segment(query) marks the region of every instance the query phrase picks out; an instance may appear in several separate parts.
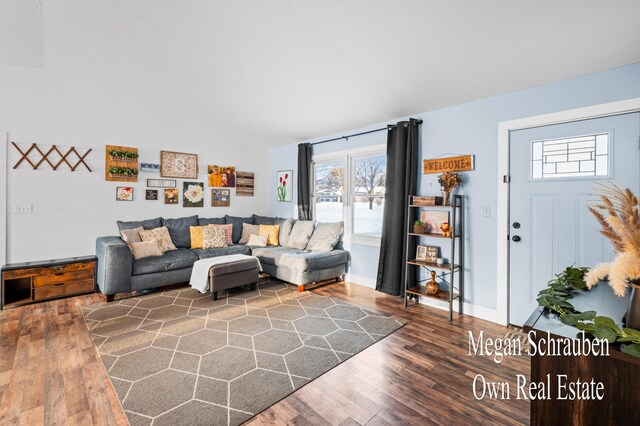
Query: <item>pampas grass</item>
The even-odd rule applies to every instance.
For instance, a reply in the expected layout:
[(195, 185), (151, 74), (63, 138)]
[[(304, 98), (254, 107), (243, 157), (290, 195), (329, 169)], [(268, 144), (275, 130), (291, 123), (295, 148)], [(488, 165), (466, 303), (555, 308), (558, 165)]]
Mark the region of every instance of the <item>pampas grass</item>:
[(638, 199), (628, 188), (623, 189), (610, 182), (606, 184), (598, 184), (598, 190), (599, 194), (597, 203), (588, 208), (602, 227), (601, 233), (613, 243), (617, 256), (612, 262), (600, 264), (593, 268), (586, 274), (585, 279), (588, 288), (592, 288), (599, 281), (608, 277), (609, 284), (617, 296), (623, 297), (631, 280), (640, 279), (640, 217), (638, 213)]

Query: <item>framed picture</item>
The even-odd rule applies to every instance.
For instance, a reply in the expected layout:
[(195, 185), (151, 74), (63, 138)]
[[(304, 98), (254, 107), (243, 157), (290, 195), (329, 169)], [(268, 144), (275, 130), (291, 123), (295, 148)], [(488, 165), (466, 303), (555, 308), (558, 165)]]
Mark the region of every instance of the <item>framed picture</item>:
[(161, 177), (183, 178), (196, 179), (198, 174), (198, 158), (197, 154), (182, 153), (167, 151), (160, 151), (160, 173)]
[(158, 173), (160, 170), (160, 165), (156, 163), (140, 163), (140, 171), (143, 172), (153, 172)]
[(276, 183), (277, 187), (277, 201), (284, 202), (291, 202), (293, 190), (292, 186), (293, 178), (293, 174), (292, 170), (286, 170), (282, 171), (277, 171), (277, 179)]
[(145, 194), (145, 199), (148, 200), (158, 200), (158, 190), (148, 189), (146, 189)]
[(435, 234), (444, 235), (440, 227), (444, 222), (449, 222), (449, 212), (443, 211), (423, 210), (420, 214), (420, 219), (425, 225), (425, 233), (429, 234)]
[(439, 251), (439, 247), (434, 246), (418, 245), (417, 247), (416, 260), (432, 263), (436, 263), (438, 257)]
[(147, 186), (149, 187), (164, 188), (175, 188), (176, 186), (176, 180), (162, 179), (147, 179)]
[(254, 196), (254, 172), (244, 172), (236, 171), (236, 196)]
[(208, 183), (209, 187), (236, 187), (236, 170), (235, 166), (231, 166), (209, 165), (208, 168)]
[(116, 200), (119, 201), (133, 201), (133, 188), (131, 187), (123, 187), (120, 186), (116, 187)]
[(211, 207), (226, 207), (230, 206), (230, 189), (211, 189), (212, 194)]
[(204, 207), (204, 182), (183, 182), (183, 207)]
[(164, 204), (178, 204), (178, 189), (174, 188), (170, 188), (172, 189), (164, 189)]

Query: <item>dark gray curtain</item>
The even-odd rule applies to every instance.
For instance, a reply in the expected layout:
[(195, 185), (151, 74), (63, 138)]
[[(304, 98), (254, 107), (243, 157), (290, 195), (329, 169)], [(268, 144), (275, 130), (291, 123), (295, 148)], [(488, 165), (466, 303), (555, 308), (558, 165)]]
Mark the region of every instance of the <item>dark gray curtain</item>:
[(311, 175), (312, 149), (312, 145), (308, 143), (302, 143), (298, 145), (298, 198), (298, 216), (299, 220), (312, 220), (312, 212)]
[[(393, 295), (403, 295), (403, 284), (407, 270), (406, 259), (408, 223), (408, 196), (416, 194), (417, 184), (417, 176), (419, 160), (418, 155), (418, 140), (419, 124), (418, 120), (412, 119), (400, 122), (395, 126), (389, 126), (387, 142), (387, 165), (385, 189), (385, 202), (383, 216), (383, 222), (376, 290)], [(410, 238), (408, 252), (416, 253), (416, 238)], [(416, 274), (409, 274), (408, 288), (416, 285)]]

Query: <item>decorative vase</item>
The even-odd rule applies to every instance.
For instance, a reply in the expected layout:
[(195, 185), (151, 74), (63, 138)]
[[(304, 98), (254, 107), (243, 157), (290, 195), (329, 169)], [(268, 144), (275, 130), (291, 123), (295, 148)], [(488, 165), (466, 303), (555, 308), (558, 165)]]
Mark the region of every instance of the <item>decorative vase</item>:
[(431, 271), (431, 279), (426, 285), (426, 294), (429, 295), (437, 295), (439, 292), (439, 287), (436, 281), (435, 280), (436, 273), (435, 271)]
[(627, 310), (626, 315), (626, 327), (631, 328), (636, 330), (640, 330), (640, 281), (636, 280), (630, 282), (631, 289), (631, 293)]
[(416, 234), (423, 234), (424, 232), (424, 226), (418, 225), (413, 225), (413, 233)]
[(450, 197), (451, 193), (452, 192), (443, 190), (442, 193), (442, 199), (443, 197), (442, 205), (445, 206), (450, 206)]

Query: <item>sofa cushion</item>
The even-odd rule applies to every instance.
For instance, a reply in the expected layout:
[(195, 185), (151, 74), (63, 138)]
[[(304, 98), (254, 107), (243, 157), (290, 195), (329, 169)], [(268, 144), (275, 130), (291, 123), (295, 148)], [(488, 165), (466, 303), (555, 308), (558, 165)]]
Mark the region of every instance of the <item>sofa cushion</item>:
[(157, 228), (162, 226), (162, 217), (156, 217), (158, 218), (139, 221), (126, 221), (128, 222), (121, 221), (117, 221), (117, 224), (119, 231), (141, 227), (142, 227), (146, 230)]
[(218, 218), (200, 218), (199, 216), (198, 221), (198, 225), (201, 226), (205, 226), (213, 224), (219, 225), (223, 225), (226, 224), (225, 218), (224, 217)]
[(141, 259), (133, 259), (133, 275), (140, 275), (192, 267), (193, 263), (198, 260), (198, 256), (191, 250), (182, 248), (176, 250), (167, 252), (160, 256), (148, 257)]
[(244, 245), (234, 245), (229, 247), (206, 249), (196, 249), (191, 251), (196, 254), (199, 259), (203, 259), (234, 254), (242, 254), (251, 255), (251, 248)]
[(297, 221), (293, 226), (292, 230), (287, 240), (286, 246), (292, 248), (300, 250), (304, 250), (305, 249), (312, 234), (314, 229), (315, 221)]
[(285, 220), (280, 224), (279, 239), (279, 244), (282, 246), (286, 246), (294, 223), (293, 219), (289, 218)]
[(257, 225), (278, 225), (285, 221), (287, 219), (283, 218), (273, 217), (259, 216), (254, 214), (252, 217), (253, 219), (253, 223)]
[(332, 250), (342, 236), (343, 230), (343, 221), (332, 223), (318, 223), (315, 228), (313, 233), (307, 245), (305, 250), (312, 251), (320, 251), (327, 252)]
[(189, 227), (198, 225), (198, 215), (193, 216), (178, 218), (162, 219), (163, 226), (167, 226), (172, 241), (177, 248), (191, 248), (190, 231)]
[(253, 224), (253, 218), (251, 217), (246, 218), (230, 216), (226, 215), (225, 218), (226, 224), (233, 224), (232, 239), (233, 243), (236, 244), (238, 243), (242, 235), (243, 223)]
[(255, 225), (244, 223), (241, 225), (243, 226), (242, 235), (239, 241), (239, 244), (246, 244), (249, 240), (250, 235), (255, 234), (253, 235), (258, 235), (259, 233), (260, 225)]
[(276, 266), (283, 266), (293, 270), (302, 271), (309, 271), (330, 268), (339, 265), (344, 264), (348, 262), (348, 253), (343, 250), (335, 250), (328, 252), (308, 252), (286, 247), (267, 247), (263, 248), (254, 248), (252, 254), (260, 259), (263, 263)]

